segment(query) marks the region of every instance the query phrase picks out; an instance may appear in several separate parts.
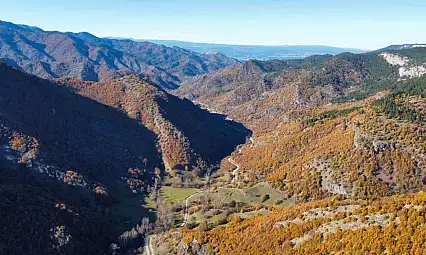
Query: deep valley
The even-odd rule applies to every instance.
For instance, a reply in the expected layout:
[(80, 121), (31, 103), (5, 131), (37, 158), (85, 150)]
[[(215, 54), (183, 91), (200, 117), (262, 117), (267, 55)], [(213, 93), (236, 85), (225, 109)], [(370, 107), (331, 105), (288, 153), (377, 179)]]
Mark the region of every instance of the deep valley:
[(45, 31), (36, 27), (0, 22), (0, 221), (0, 254), (150, 254), (177, 254), (423, 254), (426, 249), (426, 49), (422, 44), (393, 45), (376, 51), (327, 55), (313, 55), (302, 59), (241, 61), (218, 53), (209, 54), (147, 42), (97, 37), (88, 33)]

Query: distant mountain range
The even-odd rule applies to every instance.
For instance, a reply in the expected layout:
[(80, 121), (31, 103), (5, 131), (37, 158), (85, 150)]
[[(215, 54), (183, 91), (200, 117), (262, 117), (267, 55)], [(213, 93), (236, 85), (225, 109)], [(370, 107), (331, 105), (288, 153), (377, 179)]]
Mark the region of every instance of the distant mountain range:
[(130, 40), (119, 40), (100, 38), (85, 32), (79, 33), (65, 33), (54, 31), (45, 31), (40, 28), (0, 21), (0, 60), (28, 73), (44, 78), (61, 78), (66, 77), (84, 80), (97, 81), (109, 80), (131, 74), (135, 74), (146, 77), (165, 88), (170, 89), (177, 88), (186, 77), (194, 76), (217, 70), (229, 65), (238, 64), (237, 60), (221, 54), (201, 54), (177, 47), (172, 48), (148, 42), (137, 42)]
[(364, 50), (349, 48), (343, 48), (318, 45), (281, 45), (276, 46), (256, 45), (238, 45), (224, 44), (202, 43), (189, 42), (183, 41), (169, 40), (131, 39), (140, 42), (146, 41), (171, 47), (178, 47), (187, 49), (196, 52), (206, 54), (223, 53), (221, 54), (241, 60), (247, 60), (251, 59), (264, 60), (281, 59), (279, 60), (295, 59), (299, 59), (314, 55), (330, 54), (333, 55), (339, 54), (345, 52), (358, 53), (367, 52)]

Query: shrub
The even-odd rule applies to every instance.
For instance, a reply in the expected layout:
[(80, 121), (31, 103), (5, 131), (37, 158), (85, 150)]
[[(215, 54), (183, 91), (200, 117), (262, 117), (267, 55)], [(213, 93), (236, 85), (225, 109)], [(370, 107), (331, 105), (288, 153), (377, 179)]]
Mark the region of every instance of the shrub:
[(226, 224), (228, 223), (228, 221), (227, 217), (223, 216), (218, 217), (215, 221), (215, 225), (218, 225), (216, 226)]
[(217, 210), (212, 210), (212, 214), (215, 215), (219, 215), (221, 212), (222, 211), (215, 209)]
[(188, 229), (192, 229), (196, 227), (197, 227), (197, 223), (195, 222), (188, 222), (186, 225), (186, 226)]
[(265, 202), (270, 199), (270, 198), (269, 194), (264, 194), (262, 197), (261, 201), (262, 203)]
[(210, 229), (208, 224), (207, 222), (203, 220), (203, 222), (202, 220), (198, 226), (201, 231), (208, 231)]

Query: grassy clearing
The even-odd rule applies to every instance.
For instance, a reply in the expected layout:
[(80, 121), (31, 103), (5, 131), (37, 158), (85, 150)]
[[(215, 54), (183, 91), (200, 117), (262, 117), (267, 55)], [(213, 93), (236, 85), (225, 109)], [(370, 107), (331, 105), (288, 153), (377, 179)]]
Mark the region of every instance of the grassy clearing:
[[(228, 188), (220, 188), (215, 192), (206, 191), (196, 195), (189, 200), (191, 201), (195, 201), (199, 199), (209, 199), (213, 201), (224, 203), (229, 203), (232, 201), (239, 202), (251, 205), (257, 204), (261, 204), (271, 206), (275, 205), (279, 207), (288, 206), (295, 204), (293, 200), (284, 200), (283, 198), (284, 194), (280, 191), (271, 187), (268, 183), (260, 183), (252, 187), (246, 189)], [(263, 201), (265, 195), (269, 196), (269, 199)], [(280, 200), (283, 203), (279, 203)]]
[(215, 208), (204, 210), (199, 210), (189, 215), (189, 223), (193, 225), (198, 225), (202, 222), (206, 222), (209, 225), (217, 226), (220, 219), (227, 219), (230, 215), (238, 216), (241, 218), (250, 218), (262, 214), (266, 214), (270, 212), (266, 209), (261, 209), (253, 211), (239, 212), (232, 211), (233, 206), (230, 207), (226, 205), (234, 202), (241, 205), (250, 206), (262, 205), (265, 206), (281, 207), (290, 206), (296, 203), (292, 200), (283, 200), (284, 194), (280, 191), (271, 187), (268, 183), (264, 183), (260, 183), (250, 188), (245, 189), (229, 188), (219, 188), (214, 191), (204, 191), (197, 194), (192, 197), (189, 202), (198, 205), (193, 208), (199, 208), (199, 205), (207, 204)]
[(171, 204), (174, 203), (179, 203), (183, 202), (186, 198), (201, 190), (194, 188), (177, 188), (165, 186), (160, 189), (160, 194), (167, 202)]
[[(166, 201), (168, 205), (176, 204), (181, 203), (183, 204), (184, 200), (189, 196), (201, 190), (194, 188), (176, 188), (167, 186), (163, 186), (165, 187), (160, 188), (160, 195), (162, 199), (162, 201)], [(155, 201), (154, 201), (149, 197), (151, 196), (147, 196), (144, 200), (144, 208), (154, 210), (156, 209)]]

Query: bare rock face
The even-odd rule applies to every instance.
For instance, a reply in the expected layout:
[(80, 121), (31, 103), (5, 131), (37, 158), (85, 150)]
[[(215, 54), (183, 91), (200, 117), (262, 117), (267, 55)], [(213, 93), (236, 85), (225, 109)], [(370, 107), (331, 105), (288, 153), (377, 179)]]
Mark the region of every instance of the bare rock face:
[(334, 169), (330, 167), (329, 163), (325, 160), (317, 158), (315, 158), (310, 166), (313, 170), (318, 172), (321, 177), (321, 187), (327, 192), (331, 194), (342, 195), (346, 197), (351, 195), (353, 191), (353, 187), (348, 184), (346, 176), (341, 176), (337, 177), (335, 173), (339, 169)]
[(365, 146), (365, 139), (363, 135), (361, 134), (360, 129), (358, 125), (354, 124), (353, 126), (354, 132), (354, 144), (355, 148), (364, 148)]
[(374, 140), (372, 144), (373, 148), (375, 152), (378, 152), (386, 150), (393, 150), (395, 149), (395, 145), (387, 141), (379, 140)]
[(381, 56), (390, 64), (396, 66), (404, 66), (410, 61), (409, 58), (395, 54), (384, 52), (379, 55)]
[(401, 79), (406, 78), (416, 78), (421, 77), (426, 74), (426, 68), (424, 63), (421, 65), (417, 65), (410, 59), (409, 58), (395, 53), (384, 52), (380, 54), (390, 65), (397, 66), (399, 67), (398, 72)]
[(377, 153), (382, 151), (389, 150), (395, 150), (395, 144), (391, 142), (374, 138), (362, 133), (360, 129), (357, 125), (353, 125), (354, 133), (354, 144), (355, 148), (369, 150), (371, 150)]

